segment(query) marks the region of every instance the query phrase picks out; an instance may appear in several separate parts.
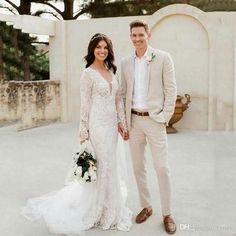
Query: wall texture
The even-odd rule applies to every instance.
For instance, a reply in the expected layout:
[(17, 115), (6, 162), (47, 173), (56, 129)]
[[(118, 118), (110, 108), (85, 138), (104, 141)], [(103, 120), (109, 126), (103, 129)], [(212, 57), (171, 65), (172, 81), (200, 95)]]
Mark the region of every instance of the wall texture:
[(12, 122), (18, 122), (18, 130), (28, 129), (34, 127), (50, 122), (54, 122), (60, 119), (61, 116), (60, 111), (60, 81), (36, 81), (32, 82), (20, 81), (9, 81), (0, 83), (0, 124), (8, 124)]

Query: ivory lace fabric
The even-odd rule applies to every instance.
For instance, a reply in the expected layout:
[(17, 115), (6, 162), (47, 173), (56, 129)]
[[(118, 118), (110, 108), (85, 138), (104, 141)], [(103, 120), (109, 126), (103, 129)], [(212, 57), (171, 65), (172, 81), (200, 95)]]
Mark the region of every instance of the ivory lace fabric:
[(120, 95), (118, 82), (115, 76), (112, 72), (112, 82), (110, 83), (105, 80), (99, 72), (91, 68), (87, 68), (83, 72), (80, 85), (81, 91), (80, 135), (82, 139), (89, 138), (94, 150), (97, 161), (97, 181), (94, 183), (80, 183), (76, 181), (72, 181), (61, 189), (39, 197), (29, 199), (27, 205), (23, 208), (22, 213), (28, 219), (33, 220), (43, 218), (51, 233), (71, 235), (80, 235), (83, 231), (94, 227), (98, 227), (104, 230), (111, 229), (115, 229), (125, 231), (129, 231), (132, 225), (132, 212), (126, 206), (126, 201), (127, 193), (125, 184), (122, 178), (121, 168), (117, 153), (118, 133), (117, 126), (117, 122), (122, 122), (125, 128), (127, 127), (122, 99)]

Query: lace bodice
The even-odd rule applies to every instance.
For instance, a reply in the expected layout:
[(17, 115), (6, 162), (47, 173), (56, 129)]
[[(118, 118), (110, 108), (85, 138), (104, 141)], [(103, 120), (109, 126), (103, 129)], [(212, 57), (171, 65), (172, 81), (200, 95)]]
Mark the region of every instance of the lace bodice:
[[(127, 126), (126, 121), (124, 109), (123, 99), (122, 99), (119, 85), (118, 80), (114, 74), (110, 71), (112, 75), (112, 80), (110, 83), (96, 70), (89, 67), (83, 71), (81, 78), (80, 85), (81, 102), (80, 113), (80, 139), (84, 140), (89, 138), (89, 119), (91, 115), (90, 113), (92, 109), (96, 106), (97, 110), (97, 115), (98, 115), (97, 119), (103, 119), (103, 114), (107, 114), (107, 111), (110, 110), (109, 114), (113, 112), (117, 117), (117, 123), (121, 122), (125, 130), (127, 130)], [(105, 115), (104, 119), (108, 119)]]

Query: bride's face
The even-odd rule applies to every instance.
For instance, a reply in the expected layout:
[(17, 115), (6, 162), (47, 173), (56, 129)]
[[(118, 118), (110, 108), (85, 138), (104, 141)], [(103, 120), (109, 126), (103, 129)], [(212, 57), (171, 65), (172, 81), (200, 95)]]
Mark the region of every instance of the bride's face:
[(108, 55), (108, 47), (107, 43), (103, 40), (101, 40), (96, 47), (94, 51), (94, 55), (96, 60), (103, 61), (105, 60)]

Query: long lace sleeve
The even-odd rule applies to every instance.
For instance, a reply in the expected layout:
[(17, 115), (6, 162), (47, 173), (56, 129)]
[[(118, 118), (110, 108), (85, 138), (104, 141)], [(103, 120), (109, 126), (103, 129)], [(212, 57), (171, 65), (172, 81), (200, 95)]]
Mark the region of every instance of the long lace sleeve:
[(80, 123), (79, 127), (80, 140), (85, 140), (89, 138), (89, 114), (91, 102), (92, 88), (92, 78), (85, 72), (87, 71), (83, 71), (80, 81), (80, 95), (81, 99), (80, 114)]
[(118, 122), (121, 122), (126, 132), (128, 130), (127, 128), (127, 124), (125, 112), (124, 103), (121, 93), (121, 90), (120, 85), (119, 87), (116, 94), (116, 106), (117, 114)]

